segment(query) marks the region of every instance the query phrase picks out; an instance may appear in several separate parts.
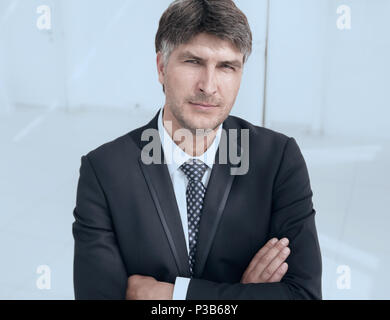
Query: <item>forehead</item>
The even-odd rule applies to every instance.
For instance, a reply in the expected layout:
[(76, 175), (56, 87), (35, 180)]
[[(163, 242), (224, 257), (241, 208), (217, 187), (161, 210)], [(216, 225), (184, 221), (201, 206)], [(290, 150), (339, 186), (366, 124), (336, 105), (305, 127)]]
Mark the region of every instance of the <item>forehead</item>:
[(182, 44), (177, 47), (174, 51), (178, 57), (184, 53), (189, 51), (192, 53), (205, 59), (228, 60), (236, 60), (234, 59), (242, 60), (243, 55), (237, 47), (233, 43), (228, 40), (224, 40), (216, 36), (204, 33), (201, 33), (192, 38), (188, 43)]

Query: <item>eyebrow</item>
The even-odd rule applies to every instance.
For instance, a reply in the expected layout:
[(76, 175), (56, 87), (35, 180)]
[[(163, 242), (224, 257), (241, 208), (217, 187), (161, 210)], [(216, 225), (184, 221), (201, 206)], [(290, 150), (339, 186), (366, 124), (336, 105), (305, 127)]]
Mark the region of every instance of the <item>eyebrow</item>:
[[(200, 57), (197, 56), (189, 51), (185, 51), (180, 54), (179, 55), (178, 57), (180, 60), (185, 58), (188, 59), (195, 59), (200, 61), (204, 61), (204, 59)], [(220, 61), (219, 63), (223, 64), (227, 64), (240, 68), (242, 67), (242, 63), (238, 60), (226, 60), (224, 61)]]

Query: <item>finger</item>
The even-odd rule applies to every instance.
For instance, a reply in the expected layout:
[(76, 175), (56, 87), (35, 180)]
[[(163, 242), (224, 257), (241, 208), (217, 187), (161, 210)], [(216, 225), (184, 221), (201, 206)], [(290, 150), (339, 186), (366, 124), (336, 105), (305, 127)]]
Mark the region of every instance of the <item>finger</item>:
[(268, 282), (269, 282), (269, 280), (272, 276), (278, 269), (283, 263), (286, 260), (290, 253), (290, 249), (287, 247), (285, 247), (277, 255), (269, 264), (264, 270), (262, 275), (262, 279)]
[(252, 259), (249, 265), (245, 271), (243, 277), (244, 277), (254, 269), (260, 259), (278, 242), (278, 239), (276, 238), (272, 238), (260, 249)]
[(283, 277), (286, 273), (288, 269), (288, 265), (285, 261), (275, 272), (268, 281), (269, 282), (280, 282)]
[(251, 271), (255, 274), (256, 278), (258, 278), (263, 282), (267, 280), (272, 275), (265, 273), (263, 276), (263, 273), (266, 268), (277, 255), (287, 246), (289, 242), (287, 238), (283, 238), (274, 245), (260, 260), (253, 271)]

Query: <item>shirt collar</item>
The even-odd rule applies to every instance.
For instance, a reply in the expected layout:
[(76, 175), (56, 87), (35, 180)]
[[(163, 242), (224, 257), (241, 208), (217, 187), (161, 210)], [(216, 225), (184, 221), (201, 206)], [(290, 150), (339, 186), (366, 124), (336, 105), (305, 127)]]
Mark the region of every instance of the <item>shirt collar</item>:
[(161, 108), (159, 113), (158, 122), (158, 128), (159, 134), (167, 164), (169, 169), (173, 170), (177, 170), (183, 163), (192, 158), (201, 160), (211, 169), (214, 163), (216, 152), (220, 141), (222, 130), (222, 123), (218, 129), (216, 135), (212, 143), (206, 151), (202, 155), (198, 156), (191, 156), (184, 152), (173, 140), (166, 129), (163, 124), (162, 118), (163, 108)]

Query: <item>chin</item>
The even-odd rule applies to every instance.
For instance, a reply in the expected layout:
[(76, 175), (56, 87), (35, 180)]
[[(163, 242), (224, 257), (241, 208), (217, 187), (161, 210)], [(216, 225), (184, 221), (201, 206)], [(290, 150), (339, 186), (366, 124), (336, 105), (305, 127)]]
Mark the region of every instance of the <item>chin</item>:
[(209, 129), (213, 130), (215, 126), (216, 126), (214, 122), (206, 121), (192, 121), (188, 124), (190, 124), (190, 128), (195, 130), (196, 129), (202, 129), (206, 130)]
[(208, 114), (196, 112), (191, 112), (186, 114), (186, 116), (182, 118), (184, 121), (185, 127), (191, 130), (199, 129), (203, 129), (205, 130), (209, 129), (213, 130), (219, 124), (217, 115)]

